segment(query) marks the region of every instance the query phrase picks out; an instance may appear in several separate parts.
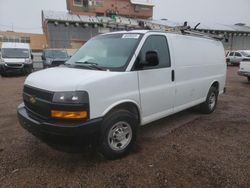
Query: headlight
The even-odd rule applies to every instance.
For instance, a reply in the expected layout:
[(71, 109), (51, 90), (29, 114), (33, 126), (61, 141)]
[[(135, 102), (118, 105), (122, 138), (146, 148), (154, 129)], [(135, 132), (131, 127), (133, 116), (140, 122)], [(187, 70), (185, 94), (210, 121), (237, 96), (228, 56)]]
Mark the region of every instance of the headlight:
[(56, 92), (53, 97), (53, 102), (58, 103), (66, 103), (77, 104), (88, 103), (89, 99), (88, 98), (88, 93), (83, 91), (76, 91), (72, 92)]
[(32, 63), (32, 60), (28, 59), (27, 60), (26, 58), (25, 63), (28, 64)]

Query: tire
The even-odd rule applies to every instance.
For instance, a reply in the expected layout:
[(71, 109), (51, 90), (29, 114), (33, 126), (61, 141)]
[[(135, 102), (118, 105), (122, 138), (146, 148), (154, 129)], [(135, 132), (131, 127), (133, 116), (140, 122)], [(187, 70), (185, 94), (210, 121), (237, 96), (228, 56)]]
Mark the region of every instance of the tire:
[(104, 119), (102, 126), (100, 143), (99, 144), (99, 150), (102, 155), (107, 159), (114, 160), (125, 156), (130, 152), (134, 145), (136, 140), (137, 134), (138, 125), (138, 121), (134, 114), (133, 114), (127, 110), (119, 109), (118, 109), (108, 114)]
[(247, 78), (250, 83), (250, 77), (247, 77)]
[(205, 102), (200, 105), (200, 111), (205, 114), (209, 114), (213, 112), (216, 109), (218, 96), (218, 90), (214, 87), (212, 86), (209, 91)]

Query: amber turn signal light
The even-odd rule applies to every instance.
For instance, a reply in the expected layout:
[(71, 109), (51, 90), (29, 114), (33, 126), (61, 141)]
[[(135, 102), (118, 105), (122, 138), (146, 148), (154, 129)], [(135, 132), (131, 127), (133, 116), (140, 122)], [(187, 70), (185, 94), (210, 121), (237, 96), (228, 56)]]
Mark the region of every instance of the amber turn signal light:
[(86, 119), (87, 117), (87, 112), (85, 111), (72, 112), (66, 111), (60, 111), (52, 110), (51, 113), (51, 117), (55, 118), (70, 119)]

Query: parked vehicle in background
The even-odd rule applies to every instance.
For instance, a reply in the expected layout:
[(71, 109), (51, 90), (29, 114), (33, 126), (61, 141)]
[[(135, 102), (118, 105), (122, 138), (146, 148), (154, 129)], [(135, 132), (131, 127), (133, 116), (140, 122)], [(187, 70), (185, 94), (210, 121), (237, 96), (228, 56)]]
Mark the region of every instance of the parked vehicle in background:
[(31, 52), (30, 45), (26, 43), (2, 43), (1, 53), (0, 60), (0, 73), (3, 77), (10, 73), (21, 73), (28, 74), (32, 72), (33, 70), (33, 61), (32, 63), (33, 56)]
[(21, 125), (35, 135), (39, 132), (45, 134), (77, 137), (94, 133), (98, 134), (100, 151), (105, 157), (113, 159), (124, 156), (130, 151), (136, 140), (138, 126), (147, 124), (188, 108), (199, 105), (202, 113), (210, 114), (216, 109), (217, 97), (225, 91), (226, 69), (224, 48), (221, 42), (211, 38), (154, 31), (136, 31), (108, 33), (98, 36), (90, 40), (82, 47), (66, 62), (65, 66), (39, 71), (29, 76), (24, 83), (23, 103), (18, 107), (18, 116)]
[(228, 65), (239, 65), (241, 61), (249, 60), (250, 62), (250, 51), (245, 50), (241, 50), (239, 51), (232, 51), (227, 54), (226, 60)]
[(42, 56), (42, 52), (35, 52), (31, 53), (33, 54), (33, 65), (34, 71), (43, 69), (43, 63)]
[(54, 67), (64, 64), (69, 58), (69, 56), (66, 50), (64, 49), (47, 49), (43, 50), (42, 58), (43, 62), (44, 69), (45, 68)]
[(247, 77), (247, 78), (250, 83), (250, 60), (245, 60), (240, 63), (240, 67), (238, 73), (240, 76), (244, 76)]

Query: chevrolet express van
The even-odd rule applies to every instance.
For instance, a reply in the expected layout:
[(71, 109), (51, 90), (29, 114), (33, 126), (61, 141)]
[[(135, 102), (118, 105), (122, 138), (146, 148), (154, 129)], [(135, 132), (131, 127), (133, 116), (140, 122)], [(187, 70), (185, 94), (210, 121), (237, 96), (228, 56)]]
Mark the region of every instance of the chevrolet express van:
[(153, 31), (135, 31), (110, 33), (97, 36), (90, 40), (75, 53), (66, 63), (63, 67), (52, 68), (34, 73), (28, 76), (24, 84), (23, 95), (24, 102), (18, 108), (18, 116), (21, 125), (33, 134), (40, 133), (54, 135), (71, 136), (75, 137), (95, 133), (99, 134), (99, 149), (104, 156), (110, 159), (122, 157), (130, 151), (136, 140), (138, 127), (194, 106), (199, 105), (201, 112), (208, 114), (214, 111), (217, 103), (218, 95), (224, 93), (226, 74), (225, 52), (221, 42), (208, 37), (202, 37), (172, 33), (168, 33)]
[(28, 74), (32, 72), (33, 68), (33, 63), (32, 61), (33, 57), (31, 53), (31, 49), (29, 44), (25, 43), (11, 43), (6, 42), (2, 43), (0, 61), (0, 73), (3, 77), (9, 73), (23, 73)]

